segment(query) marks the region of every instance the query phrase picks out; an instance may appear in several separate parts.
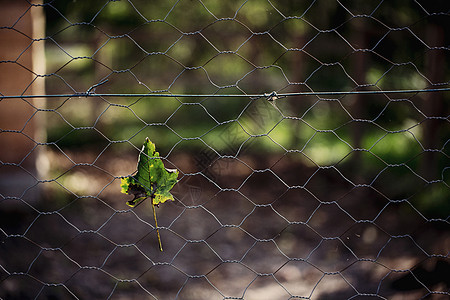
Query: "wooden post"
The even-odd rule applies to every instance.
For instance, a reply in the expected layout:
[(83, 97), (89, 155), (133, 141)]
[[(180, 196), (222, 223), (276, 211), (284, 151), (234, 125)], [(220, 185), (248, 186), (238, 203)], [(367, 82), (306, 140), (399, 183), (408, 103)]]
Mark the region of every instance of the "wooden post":
[[(446, 66), (444, 51), (442, 50), (431, 50), (428, 54), (425, 61), (426, 72), (426, 76), (433, 84), (437, 84), (445, 82), (445, 64)], [(425, 149), (431, 149), (435, 150), (440, 148), (439, 141), (440, 135), (442, 131), (440, 123), (433, 120), (428, 120), (424, 123), (423, 142)], [(425, 105), (423, 111), (427, 117), (445, 116), (443, 93), (429, 93), (424, 96)], [(438, 156), (436, 152), (429, 155), (425, 155), (422, 161), (422, 168), (424, 175), (427, 180), (435, 180), (440, 178), (440, 172), (438, 166)], [(435, 24), (430, 24), (427, 28), (427, 37), (426, 42), (431, 47), (439, 47), (445, 45), (444, 30), (442, 27)]]
[[(36, 41), (32, 39), (45, 37), (45, 21), (42, 7), (32, 6), (26, 1), (0, 1), (1, 8), (0, 17), (0, 42), (0, 92), (2, 96), (19, 95), (45, 94), (44, 78), (39, 76), (45, 74), (44, 41)], [(24, 199), (35, 199), (38, 194), (36, 185), (39, 171), (46, 171), (42, 168), (38, 168), (37, 164), (42, 158), (40, 151), (42, 147), (37, 147), (37, 142), (45, 142), (45, 136), (42, 124), (42, 115), (38, 112), (38, 108), (45, 108), (45, 99), (8, 99), (2, 98), (0, 102), (0, 189), (1, 201), (5, 197), (16, 197)]]

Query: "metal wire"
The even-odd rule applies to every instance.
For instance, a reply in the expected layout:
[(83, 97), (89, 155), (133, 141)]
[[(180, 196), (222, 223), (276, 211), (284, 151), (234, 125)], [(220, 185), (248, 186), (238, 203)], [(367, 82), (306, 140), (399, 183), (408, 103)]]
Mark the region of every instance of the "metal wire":
[[(179, 94), (157, 93), (148, 93), (144, 94), (134, 93), (125, 94), (109, 93), (93, 93), (88, 90), (86, 93), (62, 94), (29, 95), (4, 95), (0, 96), (0, 99), (22, 99), (45, 98), (61, 98), (84, 97), (137, 97), (141, 98), (154, 97), (197, 98), (235, 98), (233, 97), (242, 98), (266, 98), (272, 93), (254, 94)], [(307, 92), (285, 93), (276, 93), (277, 97), (312, 96), (331, 96), (354, 95), (365, 95), (388, 94), (412, 94), (423, 93), (446, 92), (450, 91), (450, 88), (432, 88), (428, 89), (420, 89), (398, 90), (383, 90), (361, 91), (325, 91)]]
[[(1, 3), (7, 15), (0, 18), (0, 37), (9, 42), (0, 44), (0, 200), (0, 299), (7, 299), (241, 299), (420, 299), (449, 296), (450, 160), (450, 88), (449, 7), (446, 1), (244, 1), (108, 1), (104, 3), (56, 0), (44, 2), (14, 1)], [(120, 179), (136, 171), (136, 163), (142, 143), (147, 136), (154, 142), (166, 167), (179, 169), (180, 177), (172, 192), (176, 201), (159, 205), (157, 226), (148, 203), (130, 209), (125, 205), (129, 197), (120, 193)], [(38, 23), (39, 10), (46, 14), (46, 32), (27, 25)], [(158, 251), (158, 230), (165, 246), (163, 252)]]

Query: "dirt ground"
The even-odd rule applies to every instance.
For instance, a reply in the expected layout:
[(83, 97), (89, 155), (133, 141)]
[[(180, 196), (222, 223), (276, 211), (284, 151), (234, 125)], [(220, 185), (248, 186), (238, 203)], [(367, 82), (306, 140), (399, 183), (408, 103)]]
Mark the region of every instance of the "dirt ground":
[[(435, 221), (425, 218), (409, 202), (392, 202), (368, 185), (351, 185), (336, 169), (311, 167), (288, 155), (273, 156), (269, 159), (253, 156), (213, 159), (206, 163), (197, 157), (182, 153), (174, 154), (166, 164), (169, 168), (171, 163), (180, 170), (180, 181), (172, 190), (177, 202), (163, 204), (156, 210), (164, 252), (159, 252), (151, 206), (147, 202), (131, 210), (124, 203), (132, 197), (120, 193), (120, 177), (130, 174), (136, 169), (136, 157), (129, 155), (117, 156), (105, 153), (52, 151), (48, 153), (50, 162), (56, 167), (49, 180), (31, 188), (19, 198), (8, 198), (0, 202), (0, 267), (0, 298), (9, 299), (302, 299), (449, 299), (450, 262), (448, 256), (450, 243), (449, 224), (445, 221)], [(27, 198), (38, 189), (42, 198), (35, 203)], [(367, 178), (359, 177), (359, 182), (364, 183)]]

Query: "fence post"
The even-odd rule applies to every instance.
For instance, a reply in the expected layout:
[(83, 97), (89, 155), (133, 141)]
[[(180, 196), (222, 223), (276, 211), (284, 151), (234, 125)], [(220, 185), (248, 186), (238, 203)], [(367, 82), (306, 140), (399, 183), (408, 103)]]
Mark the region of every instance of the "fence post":
[[(445, 66), (445, 56), (442, 51), (434, 50), (429, 50), (429, 54), (427, 56), (425, 62), (426, 66), (426, 76), (432, 83), (436, 85), (445, 81)], [(440, 149), (438, 143), (441, 132), (440, 124), (437, 121), (427, 120), (424, 127), (424, 145), (425, 149)], [(427, 117), (435, 117), (445, 110), (442, 93), (430, 93), (425, 96), (425, 101), (426, 105), (422, 108)], [(427, 155), (422, 161), (422, 168), (427, 180), (434, 180), (441, 175), (436, 171), (439, 170), (438, 163), (438, 156), (433, 153), (432, 155)], [(426, 41), (430, 47), (436, 47), (445, 44), (444, 36), (444, 32), (442, 28), (431, 23), (427, 28), (427, 39)]]
[[(42, 123), (43, 117), (40, 113), (36, 113), (37, 108), (45, 108), (45, 99), (1, 99), (0, 104), (0, 194), (4, 197), (22, 197), (35, 200), (38, 195), (37, 188), (26, 191), (35, 185), (37, 179), (46, 169), (42, 162), (45, 157), (35, 141), (45, 142), (45, 132)], [(2, 6), (0, 13), (0, 26), (4, 28), (0, 29), (0, 95), (30, 95), (45, 94), (44, 78), (37, 76), (45, 74), (45, 64), (44, 41), (35, 41), (34, 38), (40, 38), (45, 36), (45, 20), (42, 7), (38, 6), (32, 6), (26, 1), (0, 1)], [(41, 162), (41, 166), (36, 165)], [(42, 1), (33, 1), (37, 3)]]

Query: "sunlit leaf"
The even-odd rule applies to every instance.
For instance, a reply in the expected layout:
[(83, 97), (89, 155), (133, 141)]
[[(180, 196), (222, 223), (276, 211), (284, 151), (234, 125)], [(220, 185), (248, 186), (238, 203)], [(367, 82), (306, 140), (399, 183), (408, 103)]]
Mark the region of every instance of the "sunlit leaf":
[(162, 250), (154, 205), (156, 206), (169, 200), (173, 201), (174, 199), (170, 191), (178, 181), (177, 179), (179, 171), (175, 169), (166, 169), (156, 150), (155, 145), (147, 137), (138, 158), (137, 174), (121, 178), (121, 192), (130, 195), (134, 195), (134, 199), (127, 201), (127, 205), (134, 207), (143, 201), (148, 198), (152, 199), (153, 211), (161, 252)]

